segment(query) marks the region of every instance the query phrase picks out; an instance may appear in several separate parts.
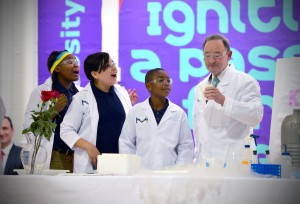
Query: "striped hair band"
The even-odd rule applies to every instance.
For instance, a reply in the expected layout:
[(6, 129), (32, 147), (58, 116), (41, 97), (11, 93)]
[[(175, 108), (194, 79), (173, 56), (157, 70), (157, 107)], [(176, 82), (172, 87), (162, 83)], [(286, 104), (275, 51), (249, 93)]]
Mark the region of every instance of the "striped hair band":
[(53, 73), (55, 68), (67, 55), (71, 54), (71, 53), (67, 51), (63, 51), (63, 52), (59, 54), (56, 58), (56, 59), (53, 64), (50, 70), (51, 75)]

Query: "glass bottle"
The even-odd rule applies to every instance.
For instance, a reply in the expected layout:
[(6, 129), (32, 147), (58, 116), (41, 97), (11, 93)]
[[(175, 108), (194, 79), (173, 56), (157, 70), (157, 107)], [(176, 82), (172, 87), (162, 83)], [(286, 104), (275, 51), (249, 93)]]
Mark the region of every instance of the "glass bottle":
[(203, 142), (201, 148), (201, 162), (204, 166), (205, 167), (212, 167), (212, 158), (210, 150), (208, 143), (209, 142)]
[(242, 155), (242, 164), (249, 165), (252, 163), (252, 152), (251, 148), (249, 144), (245, 144), (244, 147)]
[(270, 157), (270, 150), (266, 150), (265, 153), (266, 159), (265, 157), (266, 161), (266, 164), (271, 164), (272, 163)]
[(258, 161), (257, 150), (253, 150), (252, 159), (252, 163), (254, 164), (258, 164)]

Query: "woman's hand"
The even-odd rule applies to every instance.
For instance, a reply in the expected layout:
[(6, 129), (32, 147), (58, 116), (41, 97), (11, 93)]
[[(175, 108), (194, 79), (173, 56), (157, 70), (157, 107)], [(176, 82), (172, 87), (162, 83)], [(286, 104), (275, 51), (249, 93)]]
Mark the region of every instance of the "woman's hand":
[(134, 89), (129, 89), (127, 90), (131, 101), (131, 104), (134, 105), (137, 101), (138, 100), (138, 96), (136, 92), (136, 91), (135, 87)]
[(89, 147), (86, 150), (88, 154), (90, 161), (93, 166), (96, 166), (97, 164), (97, 156), (101, 154), (100, 153), (98, 149), (94, 145), (90, 143)]
[(54, 106), (54, 108), (58, 113), (62, 111), (68, 104), (68, 99), (66, 95), (64, 94), (60, 94), (60, 95)]

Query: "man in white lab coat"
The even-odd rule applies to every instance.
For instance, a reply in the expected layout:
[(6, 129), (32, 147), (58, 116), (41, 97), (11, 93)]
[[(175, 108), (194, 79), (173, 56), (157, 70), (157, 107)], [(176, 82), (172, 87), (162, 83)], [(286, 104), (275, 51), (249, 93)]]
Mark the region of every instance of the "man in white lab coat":
[[(237, 148), (237, 151), (243, 147), (245, 139), (249, 139), (250, 134), (253, 133), (253, 128), (261, 122), (263, 115), (263, 108), (261, 100), (260, 86), (254, 78), (247, 74), (236, 70), (233, 64), (227, 62), (231, 59), (232, 53), (229, 42), (223, 35), (215, 34), (206, 38), (203, 44), (204, 61), (209, 72), (209, 75), (195, 87), (193, 113), (193, 131), (196, 142), (195, 162), (199, 159), (199, 152), (201, 144), (205, 144), (206, 148), (204, 154), (208, 154), (211, 157), (224, 161), (230, 144), (234, 143)], [(255, 148), (254, 144), (252, 140), (252, 147)]]
[(128, 114), (124, 123), (122, 131), (119, 140), (119, 152), (122, 153), (136, 154), (141, 156), (143, 167), (150, 169), (160, 169), (176, 165), (183, 165), (191, 163), (193, 159), (193, 140), (186, 113), (178, 106), (170, 101), (167, 97), (171, 89), (172, 80), (164, 69), (158, 68), (149, 71), (146, 75), (145, 80), (147, 89), (151, 96), (143, 102), (136, 104)]

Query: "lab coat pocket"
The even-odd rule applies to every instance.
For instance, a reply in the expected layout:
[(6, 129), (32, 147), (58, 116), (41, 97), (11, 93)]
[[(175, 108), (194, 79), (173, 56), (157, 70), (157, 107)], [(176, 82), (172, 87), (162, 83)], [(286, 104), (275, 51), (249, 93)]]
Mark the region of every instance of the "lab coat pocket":
[(149, 117), (143, 116), (139, 116), (141, 117), (136, 117), (135, 121), (136, 125), (136, 129), (137, 133), (135, 134), (139, 135), (148, 134), (151, 132), (150, 121)]
[(180, 124), (178, 121), (170, 120), (169, 119), (168, 123), (164, 123), (168, 125), (164, 127), (161, 127), (160, 132), (161, 130), (161, 134), (163, 137), (164, 143), (168, 145), (166, 146), (169, 147), (173, 148), (177, 146), (178, 142), (181, 125)]
[(229, 122), (230, 118), (224, 114), (224, 112), (223, 108), (217, 108), (213, 109), (211, 117), (211, 122), (210, 120), (211, 126), (216, 127), (224, 127), (229, 125)]
[(205, 112), (206, 105), (207, 105), (206, 101), (199, 97), (199, 99), (198, 97), (194, 105), (195, 107), (194, 106), (195, 110), (199, 113), (201, 113)]

